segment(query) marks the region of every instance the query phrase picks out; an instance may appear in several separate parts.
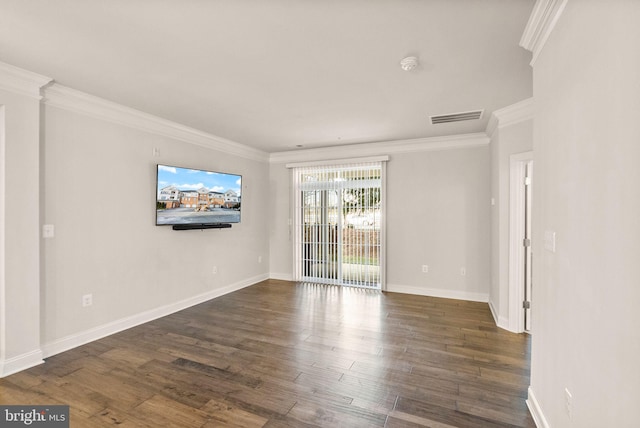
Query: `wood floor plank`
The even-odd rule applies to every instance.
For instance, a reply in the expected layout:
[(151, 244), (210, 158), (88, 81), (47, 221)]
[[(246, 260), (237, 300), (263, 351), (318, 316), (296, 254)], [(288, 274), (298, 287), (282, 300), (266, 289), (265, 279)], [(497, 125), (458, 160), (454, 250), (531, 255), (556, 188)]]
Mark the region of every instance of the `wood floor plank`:
[(88, 417), (104, 409), (108, 401), (108, 397), (98, 392), (92, 390), (77, 382), (56, 382), (48, 381), (38, 385), (38, 391), (49, 397), (59, 397), (64, 398), (63, 404), (68, 405), (83, 417)]
[(384, 428), (415, 428), (419, 427), (440, 428), (457, 428), (452, 425), (446, 424), (409, 414), (395, 410), (390, 413)]
[(187, 376), (169, 378), (165, 376), (158, 370), (148, 370), (149, 365), (145, 367), (134, 369), (121, 368), (117, 370), (113, 370), (109, 375), (117, 378), (123, 382), (130, 382), (133, 380), (151, 392), (163, 395), (177, 402), (197, 408), (201, 407), (209, 401), (210, 397), (210, 391), (200, 388), (189, 380)]
[(305, 423), (320, 427), (351, 427), (355, 428), (360, 427), (383, 427), (386, 419), (386, 415), (380, 414), (363, 409), (350, 406), (341, 406), (333, 404), (327, 404), (321, 405), (315, 402), (300, 399), (288, 414), (288, 416)]
[(152, 421), (146, 421), (131, 413), (126, 412), (109, 408), (106, 408), (88, 418), (80, 417), (82, 416), (72, 414), (70, 418), (72, 428), (73, 427), (115, 427), (113, 426), (131, 428), (137, 427), (142, 428), (152, 428), (155, 426)]
[(101, 403), (105, 407), (111, 407), (123, 410), (130, 410), (153, 395), (153, 392), (137, 382), (125, 383), (119, 379), (109, 374), (96, 373), (86, 368), (83, 368), (65, 376), (65, 381), (80, 385), (82, 385), (93, 392), (99, 394), (100, 400), (103, 396), (107, 401)]
[(456, 401), (450, 402), (422, 401), (403, 398), (401, 396), (394, 410), (410, 415), (427, 420), (458, 427), (479, 428), (505, 428), (514, 426), (503, 422), (491, 419), (488, 417), (481, 417), (471, 413), (459, 412)]
[(202, 428), (223, 428), (227, 427), (248, 428), (257, 428), (262, 427), (267, 423), (269, 419), (241, 409), (225, 401), (220, 401), (212, 399), (199, 409), (209, 415), (210, 420)]
[(158, 427), (201, 427), (210, 421), (210, 416), (207, 412), (187, 406), (169, 399), (161, 395), (155, 395), (140, 404), (134, 408), (136, 416), (146, 422)]
[(529, 380), (530, 336), (510, 333), (496, 327), (487, 304), (313, 284), (268, 280), (145, 324), (48, 358), (44, 364), (0, 380), (0, 404), (68, 404), (74, 427), (264, 427), (424, 427), (441, 428), (464, 427), (534, 427), (525, 402)]
[(457, 411), (461, 413), (476, 416), (483, 419), (500, 422), (512, 426), (524, 426), (526, 423), (526, 419), (522, 412), (513, 412), (511, 409), (485, 402), (481, 402), (462, 399), (458, 399), (457, 402)]
[(48, 396), (43, 392), (39, 390), (34, 390), (30, 388), (25, 388), (16, 385), (11, 382), (11, 376), (8, 380), (0, 379), (0, 404), (7, 405), (34, 404), (66, 404), (62, 401), (58, 401), (63, 397), (53, 398)]

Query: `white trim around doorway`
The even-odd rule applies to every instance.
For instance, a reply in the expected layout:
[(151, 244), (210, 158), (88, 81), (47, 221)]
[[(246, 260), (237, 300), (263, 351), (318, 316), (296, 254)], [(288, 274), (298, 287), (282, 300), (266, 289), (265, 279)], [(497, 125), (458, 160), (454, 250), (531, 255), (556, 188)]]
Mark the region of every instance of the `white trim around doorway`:
[(510, 155), (510, 188), (509, 211), (509, 324), (508, 329), (513, 332), (520, 333), (525, 331), (524, 320), (524, 309), (522, 303), (524, 299), (524, 292), (523, 279), (525, 274), (524, 257), (524, 250), (522, 243), (525, 228), (524, 201), (525, 197), (524, 182), (526, 174), (526, 164), (533, 160), (533, 151)]

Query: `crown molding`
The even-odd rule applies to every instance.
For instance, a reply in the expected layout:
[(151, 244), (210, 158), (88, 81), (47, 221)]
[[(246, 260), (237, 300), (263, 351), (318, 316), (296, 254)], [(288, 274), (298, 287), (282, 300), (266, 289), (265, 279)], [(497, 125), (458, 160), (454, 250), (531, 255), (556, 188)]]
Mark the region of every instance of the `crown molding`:
[(12, 92), (40, 100), (42, 99), (41, 92), (41, 88), (51, 82), (54, 79), (26, 70), (22, 69), (6, 63), (0, 62), (0, 88)]
[(497, 117), (492, 113), (488, 121), (487, 126), (485, 131), (488, 137), (492, 138), (494, 133), (498, 128), (499, 122)]
[(537, 0), (531, 14), (520, 41), (520, 46), (532, 52), (532, 59), (529, 65), (533, 66), (564, 9), (568, 0)]
[(534, 102), (533, 98), (529, 98), (516, 103), (498, 110), (493, 111), (489, 120), (486, 130), (486, 134), (491, 138), (497, 129), (516, 124), (524, 121), (533, 119), (534, 115)]
[(50, 106), (68, 110), (73, 112), (148, 132), (237, 156), (253, 160), (264, 162), (268, 161), (268, 154), (260, 150), (195, 129), (131, 108), (55, 83), (44, 89), (44, 103)]
[(379, 142), (346, 145), (271, 153), (269, 159), (269, 163), (285, 163), (302, 162), (335, 159), (358, 158), (372, 156), (441, 150), (486, 146), (490, 141), (485, 133), (475, 133), (449, 136)]

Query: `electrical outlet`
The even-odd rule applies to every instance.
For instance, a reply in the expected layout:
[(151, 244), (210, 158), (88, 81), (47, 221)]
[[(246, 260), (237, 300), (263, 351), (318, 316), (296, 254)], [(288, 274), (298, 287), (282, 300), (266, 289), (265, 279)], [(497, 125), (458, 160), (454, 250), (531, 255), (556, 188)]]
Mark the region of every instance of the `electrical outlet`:
[(568, 388), (565, 388), (565, 410), (567, 415), (570, 420), (572, 416), (572, 395)]
[(466, 268), (462, 267), (460, 270), (460, 275), (462, 276), (466, 276)]
[(213, 266), (212, 269), (212, 274), (214, 274), (214, 275), (218, 273), (218, 268), (217, 266)]
[(424, 273), (428, 273), (429, 268), (428, 265), (422, 265), (422, 272)]
[(92, 305), (92, 294), (87, 294), (82, 296), (82, 305), (83, 307), (87, 307)]

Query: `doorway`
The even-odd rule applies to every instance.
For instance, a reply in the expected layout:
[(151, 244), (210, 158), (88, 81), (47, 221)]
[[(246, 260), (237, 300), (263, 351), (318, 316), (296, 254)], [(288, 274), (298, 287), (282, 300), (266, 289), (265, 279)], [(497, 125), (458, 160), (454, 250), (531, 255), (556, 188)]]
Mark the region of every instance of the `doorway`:
[(523, 298), (524, 320), (524, 330), (530, 333), (531, 329), (531, 312), (532, 280), (533, 254), (531, 245), (532, 235), (531, 221), (532, 217), (532, 189), (533, 167), (533, 160), (525, 162), (525, 169), (524, 190), (525, 194), (524, 203), (524, 220), (525, 224), (524, 231), (523, 247), (525, 252), (524, 257), (524, 294)]
[(532, 276), (534, 259), (532, 248), (532, 211), (533, 201), (532, 197), (533, 179), (533, 152), (526, 152), (520, 154), (512, 155), (510, 159), (510, 208), (509, 225), (510, 234), (509, 243), (509, 330), (516, 332), (526, 332), (531, 333), (532, 324), (533, 280)]
[(383, 221), (384, 215), (383, 182), (384, 162), (294, 168), (294, 280), (301, 281), (378, 289), (382, 289), (384, 276), (383, 261)]

